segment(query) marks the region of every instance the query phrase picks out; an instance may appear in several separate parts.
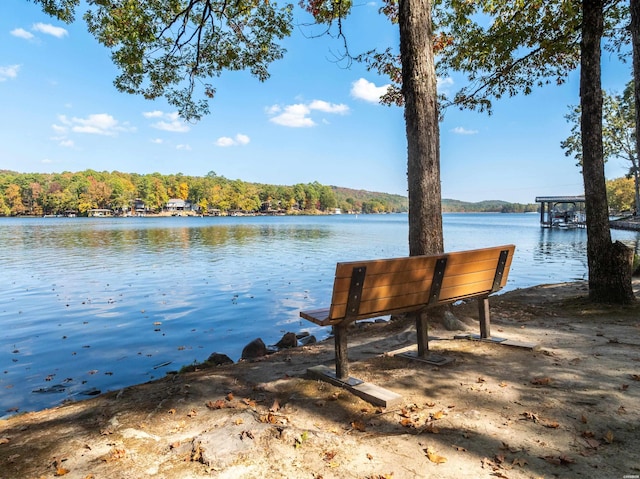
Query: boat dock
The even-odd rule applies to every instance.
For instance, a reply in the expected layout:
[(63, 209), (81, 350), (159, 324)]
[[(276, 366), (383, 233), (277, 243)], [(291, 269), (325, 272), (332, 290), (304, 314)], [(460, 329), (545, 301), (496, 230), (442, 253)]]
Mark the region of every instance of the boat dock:
[(541, 204), (540, 211), (540, 223), (543, 228), (586, 228), (585, 203), (585, 196), (548, 196), (546, 197), (536, 197), (535, 201)]

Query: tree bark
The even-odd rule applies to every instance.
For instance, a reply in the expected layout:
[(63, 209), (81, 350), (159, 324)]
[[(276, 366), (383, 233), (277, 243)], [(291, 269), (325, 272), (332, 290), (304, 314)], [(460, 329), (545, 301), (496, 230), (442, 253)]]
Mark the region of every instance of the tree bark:
[(603, 99), (601, 85), (601, 41), (603, 30), (603, 0), (583, 0), (583, 20), (581, 46), (580, 92), (581, 100), (581, 133), (583, 156), (583, 178), (584, 182), (587, 232), (587, 255), (589, 278), (589, 298), (596, 302), (619, 303), (628, 303), (635, 300), (631, 284), (631, 264), (632, 252), (618, 241), (614, 246), (611, 239), (605, 176), (602, 135), (602, 109)]
[(640, 214), (640, 181), (638, 168), (640, 167), (640, 162), (637, 157), (640, 153), (640, 0), (630, 0), (630, 10), (631, 22), (630, 26), (632, 41), (633, 69), (634, 87), (633, 95), (635, 107), (635, 121), (636, 143), (636, 158), (633, 164), (634, 168), (635, 192), (635, 214)]
[(402, 72), (402, 89), (405, 102), (405, 118), (408, 155), (409, 243), (410, 255), (443, 253), (444, 247), (442, 221), (439, 148), (439, 121), (435, 70), (432, 40), (431, 0), (400, 0), (399, 9), (400, 45)]

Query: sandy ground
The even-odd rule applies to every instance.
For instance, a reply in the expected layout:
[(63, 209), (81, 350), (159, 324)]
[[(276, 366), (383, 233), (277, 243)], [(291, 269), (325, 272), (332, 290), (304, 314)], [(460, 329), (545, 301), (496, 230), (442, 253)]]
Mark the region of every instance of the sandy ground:
[[(586, 285), (573, 283), (518, 290), (492, 299), (493, 335), (539, 344), (537, 351), (454, 338), (455, 332), (432, 328), (431, 334), (442, 339), (430, 342), (431, 350), (456, 360), (446, 366), (435, 367), (392, 356), (388, 352), (415, 344), (413, 325), (405, 321), (369, 325), (355, 330), (349, 341), (352, 375), (402, 395), (401, 405), (388, 410), (375, 407), (345, 391), (305, 376), (307, 367), (320, 364), (332, 365), (333, 341), (277, 353), (264, 360), (180, 374), (57, 408), (0, 420), (0, 478), (183, 478), (369, 478), (640, 478), (640, 307), (595, 307), (585, 302)], [(469, 323), (469, 332), (477, 332), (475, 304), (458, 306), (454, 314)]]

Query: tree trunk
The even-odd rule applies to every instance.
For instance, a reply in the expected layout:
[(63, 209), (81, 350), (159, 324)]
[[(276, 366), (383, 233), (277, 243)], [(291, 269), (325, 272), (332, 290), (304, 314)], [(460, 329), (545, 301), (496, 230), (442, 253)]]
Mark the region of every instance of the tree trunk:
[(408, 152), (409, 243), (410, 255), (442, 253), (444, 248), (442, 222), (439, 145), (439, 129), (436, 81), (432, 40), (431, 0), (400, 0), (399, 7), (400, 49), (401, 54), (403, 94), (405, 102), (405, 117)]
[(640, 154), (640, 0), (630, 0), (631, 25), (630, 25), (632, 40), (633, 66), (634, 90), (635, 121), (636, 143), (636, 158), (633, 164), (634, 168), (635, 192), (635, 214), (640, 213), (640, 181), (638, 168), (640, 167), (640, 162), (638, 158)]
[(589, 278), (589, 298), (594, 302), (627, 303), (635, 300), (631, 284), (631, 250), (619, 242), (612, 245), (605, 182), (602, 134), (602, 107), (603, 101), (601, 85), (601, 41), (603, 29), (603, 0), (583, 0), (583, 18), (581, 48), (580, 92), (581, 100), (581, 130), (583, 157), (583, 178), (584, 182), (587, 232), (587, 254)]

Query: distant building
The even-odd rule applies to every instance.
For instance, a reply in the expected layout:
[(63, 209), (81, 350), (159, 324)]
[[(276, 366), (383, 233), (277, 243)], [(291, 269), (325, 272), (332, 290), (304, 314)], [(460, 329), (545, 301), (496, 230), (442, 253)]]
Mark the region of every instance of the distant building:
[(169, 200), (166, 204), (166, 211), (186, 211), (191, 209), (191, 204), (183, 199), (178, 199), (174, 198)]

